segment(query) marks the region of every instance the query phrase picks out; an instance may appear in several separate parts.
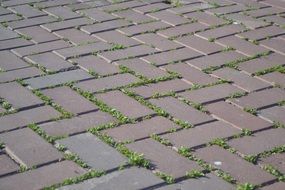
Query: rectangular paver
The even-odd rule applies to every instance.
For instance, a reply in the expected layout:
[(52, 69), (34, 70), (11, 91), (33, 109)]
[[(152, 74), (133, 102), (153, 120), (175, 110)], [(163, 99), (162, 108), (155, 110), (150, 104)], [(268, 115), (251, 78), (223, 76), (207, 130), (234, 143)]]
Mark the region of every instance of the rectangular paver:
[(6, 82), (13, 81), (17, 79), (25, 79), (31, 77), (39, 76), (40, 75), (44, 73), (40, 70), (34, 67), (28, 67), (26, 68), (14, 70), (7, 72), (1, 72), (0, 75), (0, 82)]
[(30, 66), (25, 62), (9, 51), (1, 51), (0, 54), (1, 59), (0, 62), (0, 66), (1, 70), (7, 71), (17, 69), (28, 67)]

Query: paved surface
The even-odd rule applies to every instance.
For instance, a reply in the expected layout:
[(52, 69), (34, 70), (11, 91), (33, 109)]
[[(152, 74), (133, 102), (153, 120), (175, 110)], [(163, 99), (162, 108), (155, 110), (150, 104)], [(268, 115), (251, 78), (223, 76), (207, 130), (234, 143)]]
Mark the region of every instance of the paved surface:
[(186, 190), (285, 190), (285, 2), (281, 0), (175, 0), (133, 0), (127, 1), (113, 0), (2, 0), (0, 8), (0, 190), (24, 190), (47, 189), (76, 190), (135, 190), (142, 189), (173, 190), (179, 189)]

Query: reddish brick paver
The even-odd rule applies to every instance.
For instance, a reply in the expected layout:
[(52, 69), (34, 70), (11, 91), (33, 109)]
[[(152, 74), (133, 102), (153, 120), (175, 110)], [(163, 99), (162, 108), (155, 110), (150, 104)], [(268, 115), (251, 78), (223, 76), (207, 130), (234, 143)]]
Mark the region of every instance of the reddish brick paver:
[(84, 190), (88, 189), (145, 190), (155, 189), (240, 190), (284, 190), (285, 162), (284, 152), (285, 140), (285, 4), (283, 0), (102, 0), (95, 1), (78, 0), (6, 0), (0, 2), (0, 190), (25, 189), (30, 190), (47, 189)]

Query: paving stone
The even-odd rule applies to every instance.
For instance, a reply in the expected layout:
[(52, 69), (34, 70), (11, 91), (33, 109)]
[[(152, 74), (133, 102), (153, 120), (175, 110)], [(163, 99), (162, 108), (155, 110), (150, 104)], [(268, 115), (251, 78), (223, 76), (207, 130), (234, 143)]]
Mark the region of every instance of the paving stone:
[(267, 186), (266, 185), (263, 189), (262, 187), (262, 190), (283, 190), (285, 187), (285, 186), (284, 182), (277, 182), (271, 185)]
[(120, 32), (129, 36), (132, 36), (145, 33), (148, 32), (154, 32), (154, 31), (170, 27), (170, 25), (163, 22), (158, 21), (156, 22), (146, 23), (138, 25), (131, 26), (120, 29), (117, 30), (120, 31)]
[(271, 89), (259, 91), (257, 92), (251, 93), (246, 96), (234, 99), (231, 99), (230, 102), (243, 108), (250, 108), (261, 109), (275, 105), (285, 99), (285, 91), (281, 89), (277, 88), (271, 88)]
[(2, 28), (1, 26), (0, 31), (0, 38), (1, 42), (3, 40), (7, 40), (17, 38), (20, 36), (15, 32), (6, 28)]
[(27, 68), (19, 69), (7, 72), (1, 72), (0, 75), (0, 82), (8, 82), (13, 81), (17, 79), (25, 79), (31, 77), (39, 76), (40, 75), (44, 73), (40, 70), (34, 67), (29, 67)]
[(116, 29), (119, 28), (132, 25), (131, 23), (125, 20), (120, 19), (118, 20), (114, 20), (106, 22), (98, 23), (86, 26), (81, 27), (81, 30), (87, 33), (88, 34), (92, 34), (96, 33), (103, 32)]
[(260, 115), (261, 117), (269, 120), (273, 122), (278, 122), (282, 124), (285, 124), (285, 120), (284, 116), (285, 112), (285, 108), (283, 107), (275, 106), (273, 107), (261, 110)]
[(259, 19), (262, 20), (262, 19), (265, 20), (265, 21), (271, 23), (269, 22), (274, 23), (278, 25), (281, 26), (285, 24), (285, 18), (280, 16), (274, 15), (270, 15), (272, 16), (267, 16)]
[(272, 124), (262, 119), (244, 111), (236, 107), (235, 106), (225, 102), (216, 102), (218, 103), (214, 103), (207, 106), (206, 107), (207, 110), (216, 117), (223, 121), (230, 123), (236, 127), (242, 129), (248, 129), (253, 131), (268, 128), (273, 125)]
[(185, 176), (186, 172), (193, 170), (200, 170), (201, 168), (195, 162), (188, 159), (179, 155), (179, 154), (167, 147), (157, 142), (152, 139), (144, 139), (146, 140), (136, 142), (126, 145), (127, 147), (133, 151), (140, 153), (142, 153), (146, 159), (150, 160), (151, 163), (155, 169), (157, 169), (162, 172), (172, 176), (175, 178), (179, 178)]
[(167, 38), (169, 38), (183, 35), (188, 34), (197, 33), (195, 32), (201, 31), (207, 28), (208, 28), (208, 26), (197, 22), (196, 23), (192, 23), (178, 26), (163, 30), (161, 30), (157, 32), (158, 34)]
[(281, 55), (276, 53), (272, 53), (272, 54), (255, 59), (250, 60), (245, 62), (243, 62), (240, 64), (238, 66), (239, 69), (244, 71), (250, 74), (256, 73), (256, 72), (268, 69), (279, 65), (283, 65), (284, 56)]
[(137, 45), (141, 44), (135, 40), (124, 35), (119, 32), (115, 31), (106, 31), (108, 32), (97, 33), (93, 35), (95, 36), (101, 40), (109, 43), (118, 44), (122, 45), (126, 47)]
[(150, 102), (164, 110), (177, 119), (179, 119), (188, 122), (193, 125), (196, 125), (206, 123), (214, 120), (215, 119), (206, 114), (202, 112), (197, 110), (192, 107), (173, 97), (166, 97), (164, 98), (154, 99), (150, 100)]
[(9, 1), (1, 2), (1, 5), (6, 7), (11, 6), (15, 6), (29, 3), (33, 2), (37, 2), (37, 0), (24, 0), (20, 1), (16, 0), (13, 0)]
[(41, 189), (45, 187), (50, 186), (54, 184), (59, 183), (68, 178), (73, 178), (83, 174), (87, 172), (71, 161), (63, 161), (57, 163), (41, 167), (37, 169), (26, 171), (28, 172), (21, 173), (14, 175), (5, 177), (0, 179), (0, 188), (3, 189), (7, 189), (20, 190), (24, 188), (27, 189), (34, 190)]
[(26, 18), (30, 18), (42, 16), (48, 15), (47, 14), (39, 10), (34, 8), (31, 6), (27, 4), (23, 4), (25, 5), (14, 6), (10, 8), (9, 9), (15, 13), (19, 14)]
[(225, 15), (226, 17), (227, 18), (234, 21), (234, 22), (239, 24), (243, 24), (247, 27), (254, 30), (255, 29), (265, 26), (269, 25), (269, 24), (261, 20), (256, 19), (246, 15), (238, 13), (233, 14)]
[(109, 63), (103, 59), (99, 57), (92, 55), (87, 56), (81, 57), (77, 59), (73, 59), (72, 61), (77, 63), (80, 68), (86, 71), (91, 71), (96, 73), (100, 75), (106, 75), (118, 73), (120, 72), (120, 68), (115, 65)]
[(24, 57), (28, 55), (32, 55), (42, 53), (48, 52), (53, 50), (65, 48), (70, 46), (70, 44), (62, 40), (57, 40), (59, 41), (55, 41), (44, 43), (38, 44), (31, 46), (24, 47), (20, 48), (14, 49), (11, 51), (20, 57)]
[[(0, 15), (5, 15), (13, 13), (10, 11), (10, 10), (3, 7), (2, 8), (3, 4), (0, 8)], [(2, 3), (2, 2), (1, 1), (1, 3)], [(5, 2), (4, 3), (5, 5)]]
[(246, 10), (249, 9), (249, 8), (243, 5), (241, 5), (237, 4), (237, 5), (228, 6), (224, 7), (220, 7), (207, 10), (205, 11), (210, 13), (212, 14), (221, 15), (223, 15), (228, 14), (241, 12)]
[(119, 170), (103, 176), (99, 178), (96, 178), (90, 179), (79, 184), (76, 184), (59, 188), (59, 190), (94, 190), (98, 189), (102, 190), (117, 189), (115, 190), (136, 189), (143, 189), (157, 185), (163, 183), (163, 180), (162, 180), (153, 174), (152, 173), (152, 172), (141, 167), (142, 168), (130, 167), (132, 168), (127, 168), (123, 170)]
[(230, 0), (231, 2), (235, 2), (235, 3), (244, 5), (248, 7), (257, 8), (264, 8), (269, 6), (264, 4), (263, 4), (259, 2), (254, 1), (242, 0)]
[(269, 5), (275, 7), (285, 8), (285, 6), (284, 2), (277, 0), (266, 0), (263, 2), (261, 2), (267, 5)]
[(166, 186), (161, 187), (155, 190), (168, 190), (179, 189), (184, 190), (188, 189), (205, 190), (211, 189), (212, 190), (234, 190), (235, 188), (234, 186), (226, 182), (217, 176), (210, 173), (210, 174), (205, 175), (205, 177), (203, 177), (196, 179), (188, 179), (175, 184), (171, 184)]
[(156, 54), (143, 57), (141, 58), (144, 60), (157, 66), (161, 66), (166, 64), (175, 62), (188, 60), (197, 57), (201, 56), (201, 54), (193, 50), (186, 48), (181, 48), (183, 49), (171, 50), (173, 51), (164, 52)]
[(0, 62), (0, 66), (1, 70), (7, 71), (11, 70), (24, 68), (30, 66), (25, 62), (23, 61), (15, 55), (9, 51), (1, 51), (0, 54), (1, 59)]
[(27, 40), (20, 38), (17, 38), (8, 40), (0, 41), (0, 51), (5, 50), (9, 50), (13, 48), (17, 48), (27, 46), (34, 44), (33, 43)]
[(194, 4), (186, 5), (181, 7), (171, 8), (169, 10), (175, 13), (179, 14), (183, 14), (197, 11), (202, 10), (208, 9), (213, 7), (214, 6), (207, 3), (192, 3)]
[(168, 75), (168, 73), (146, 62), (140, 59), (135, 58), (135, 59), (124, 60), (115, 62), (115, 64), (120, 65), (121, 65), (125, 66), (139, 74), (140, 74), (148, 78), (156, 78), (163, 77)]
[(160, 2), (158, 3), (150, 4), (134, 8), (132, 9), (140, 13), (145, 14), (150, 13), (154, 11), (158, 11), (166, 9), (172, 7), (169, 5), (164, 3), (160, 3)]
[(220, 39), (216, 41), (217, 43), (222, 45), (225, 47), (232, 47), (234, 48), (239, 52), (247, 56), (253, 56), (257, 54), (262, 54), (260, 53), (266, 52), (269, 50), (265, 48), (254, 44), (238, 37), (234, 36), (230, 36), (228, 37), (227, 37)]
[(99, 138), (95, 136), (90, 133), (83, 133), (85, 134), (81, 134), (70, 137), (60, 140), (56, 141), (56, 143), (64, 145), (70, 151), (76, 154), (89, 166), (97, 170), (102, 171), (114, 170), (127, 162), (127, 159), (121, 155), (118, 151), (100, 140)]
[(196, 34), (196, 35), (200, 37), (208, 40), (211, 39), (216, 39), (221, 38), (232, 35), (236, 34), (245, 30), (245, 29), (242, 25), (236, 24), (238, 25), (227, 25), (213, 29), (204, 31), (205, 32), (200, 32)]
[(97, 0), (99, 1), (88, 2), (90, 1), (84, 2), (86, 1), (82, 1), (82, 3), (78, 4), (74, 4), (68, 5), (66, 6), (72, 9), (74, 11), (80, 10), (87, 9), (95, 7), (100, 7), (104, 6), (109, 5), (112, 3), (106, 0)]
[(67, 39), (72, 43), (75, 45), (87, 44), (90, 43), (99, 41), (98, 39), (93, 36), (91, 36), (77, 29), (71, 28), (72, 29), (60, 30), (55, 32), (56, 35), (63, 39)]
[(66, 20), (58, 22), (48, 23), (50, 24), (44, 24), (40, 26), (51, 32), (54, 32), (60, 30), (67, 29), (79, 26), (87, 25), (88, 24), (92, 24), (93, 22), (92, 20), (85, 18), (75, 18), (77, 19)]
[(110, 115), (104, 112), (98, 111), (96, 111), (71, 118), (53, 122), (46, 123), (39, 126), (49, 135), (54, 136), (66, 136), (84, 132), (88, 129), (94, 127), (117, 121), (117, 120)]
[(168, 132), (172, 129), (175, 129), (182, 128), (169, 120), (163, 117), (159, 116), (146, 120), (144, 120), (138, 123), (121, 125), (121, 126), (105, 130), (105, 131), (102, 132), (105, 133), (109, 136), (110, 136), (115, 139), (114, 140), (122, 142), (127, 141), (134, 141), (150, 137), (150, 135), (155, 134), (162, 134)]
[(157, 83), (152, 84), (148, 84), (143, 86), (136, 87), (131, 89), (131, 91), (133, 91), (141, 96), (145, 98), (149, 98), (157, 93), (161, 94), (165, 94), (169, 92), (177, 92), (182, 91), (186, 89), (188, 89), (192, 87), (192, 85), (188, 84), (185, 82), (179, 79), (175, 79), (173, 80), (165, 81)]
[(79, 2), (76, 0), (58, 0), (56, 1), (49, 1), (41, 2), (34, 4), (34, 6), (42, 9), (44, 8), (53, 7), (66, 5), (75, 4)]
[(126, 74), (120, 74), (106, 77), (102, 78), (95, 79), (82, 82), (78, 83), (76, 86), (86, 91), (92, 92), (96, 92), (104, 90), (112, 89), (114, 88), (121, 87), (137, 82), (141, 81), (140, 80), (134, 76), (128, 73), (124, 73)]
[(139, 46), (129, 47), (129, 48), (112, 51), (99, 53), (99, 56), (105, 59), (106, 61), (111, 62), (116, 61), (127, 58), (133, 57), (137, 57), (151, 54), (158, 51), (153, 48), (145, 45), (141, 45)]
[(146, 5), (146, 3), (135, 0), (136, 1), (129, 1), (113, 4), (106, 6), (102, 7), (103, 10), (109, 12), (120, 10), (131, 8), (139, 7), (145, 5)]
[(0, 117), (0, 123), (1, 129), (0, 127), (0, 132), (4, 132), (10, 130), (16, 129), (18, 128), (27, 126), (29, 124), (34, 123), (38, 123), (50, 120), (53, 118), (59, 117), (60, 115), (58, 112), (51, 107), (47, 106), (41, 106), (43, 107), (39, 107), (32, 109), (31, 109), (24, 111), (20, 111), (20, 112)]
[(153, 13), (147, 14), (150, 16), (156, 19), (161, 20), (161, 21), (171, 25), (174, 26), (180, 25), (183, 24), (190, 22), (190, 20), (186, 18), (164, 10), (165, 11), (161, 11)]
[(20, 109), (25, 109), (31, 107), (33, 107), (44, 104), (43, 103), (43, 101), (42, 101), (31, 92), (27, 89), (16, 82), (12, 82), (10, 83), (6, 83), (0, 84), (0, 97), (3, 98), (11, 104), (12, 104), (13, 108)]
[(278, 38), (271, 38), (273, 39), (266, 40), (261, 42), (261, 46), (265, 46), (264, 47), (269, 49), (275, 52), (279, 53), (283, 55), (285, 55), (285, 41)]
[(259, 167), (248, 162), (230, 152), (229, 151), (217, 146), (210, 146), (212, 147), (208, 147), (197, 150), (195, 154), (197, 157), (202, 159), (214, 166), (228, 173), (232, 176), (239, 182), (243, 183), (248, 182), (254, 184), (260, 184), (273, 180), (275, 177), (259, 168)]
[(47, 52), (47, 53), (38, 54), (25, 57), (25, 61), (26, 60), (33, 64), (43, 66), (48, 71), (62, 71), (67, 70), (71, 68), (74, 68), (74, 65), (62, 59), (58, 56), (55, 54), (51, 52)]
[[(91, 9), (87, 9), (79, 11), (81, 12), (90, 18), (94, 20), (99, 22), (103, 22), (117, 19), (117, 17), (116, 17), (111, 14), (107, 13), (103, 11), (98, 8), (93, 8)], [(89, 6), (87, 7), (89, 8)]]
[(224, 19), (216, 17), (216, 16), (208, 14), (204, 12), (201, 12), (197, 11), (199, 12), (194, 12), (186, 14), (184, 16), (193, 20), (198, 20), (198, 22), (199, 22), (206, 25), (210, 26), (215, 25), (213, 26), (217, 25), (220, 25), (225, 23), (226, 21)]
[(285, 87), (285, 78), (284, 74), (282, 74), (278, 72), (271, 72), (273, 73), (269, 73), (261, 76), (260, 78), (261, 78), (271, 83), (273, 84), (271, 85), (279, 85), (283, 87)]
[(0, 162), (1, 166), (0, 171), (0, 176), (6, 175), (17, 171), (19, 168), (19, 166), (10, 158), (6, 155), (4, 154), (0, 154)]
[(37, 43), (35, 44), (40, 43), (54, 41), (59, 39), (58, 37), (50, 33), (44, 29), (39, 26), (32, 26), (34, 27), (30, 27), (18, 29), (15, 31), (23, 35), (30, 37), (32, 42)]
[(22, 18), (14, 14), (8, 14), (6, 15), (1, 15), (0, 18), (0, 22), (9, 22), (19, 20)]
[(78, 94), (70, 88), (68, 87), (59, 87), (57, 88), (49, 89), (42, 91), (44, 95), (48, 96), (49, 97), (56, 103), (63, 107), (66, 110), (72, 113), (78, 114), (82, 113), (87, 112), (98, 110), (98, 107), (89, 101)]
[(66, 7), (62, 7), (61, 6), (57, 7), (53, 7), (45, 9), (44, 8), (44, 12), (45, 12), (55, 17), (59, 18), (63, 20), (73, 19), (81, 17), (81, 15), (72, 11), (72, 10)]
[[(180, 95), (190, 101), (191, 101), (202, 104), (209, 104), (214, 102), (221, 101), (235, 93), (240, 93), (244, 92), (244, 91), (232, 85), (228, 84), (219, 84), (221, 85), (216, 85), (208, 87), (195, 90), (187, 91), (178, 94)], [(210, 94), (212, 96), (204, 96)]]
[(29, 27), (36, 26), (47, 23), (56, 21), (56, 18), (48, 16), (40, 16), (42, 17), (38, 17), (26, 19), (10, 22), (8, 23), (9, 27), (13, 29), (13, 30), (23, 28)]
[(93, 77), (86, 72), (79, 69), (77, 70), (75, 70), (63, 72), (51, 75), (48, 75), (40, 77), (28, 79), (23, 82), (27, 83), (31, 88), (36, 89), (40, 89), (65, 83), (73, 81), (78, 81), (86, 79)]
[(129, 21), (130, 21), (135, 24), (150, 22), (156, 20), (154, 19), (153, 18), (146, 15), (142, 14), (130, 9), (126, 10), (113, 13), (113, 15), (117, 16), (118, 17), (123, 18)]
[(282, 29), (276, 26), (267, 26), (269, 27), (265, 27), (254, 30), (249, 31), (237, 34), (240, 37), (247, 38), (251, 40), (260, 40), (264, 39), (268, 37), (272, 37), (280, 35), (285, 33), (285, 30)]
[(226, 51), (228, 52), (223, 52), (207, 56), (205, 56), (187, 61), (188, 64), (192, 66), (201, 70), (212, 67), (221, 66), (222, 66), (227, 63), (237, 60), (242, 59), (240, 58), (245, 58), (245, 56), (241, 54), (234, 51)]
[(281, 154), (274, 154), (270, 156), (265, 158), (261, 158), (261, 161), (259, 163), (263, 165), (271, 165), (277, 168), (280, 172), (285, 173), (285, 163), (284, 165), (285, 159), (285, 154), (283, 153), (279, 153)]
[(177, 42), (187, 47), (195, 50), (202, 54), (207, 55), (211, 54), (216, 53), (223, 50), (224, 48), (221, 46), (215, 43), (212, 43), (204, 39), (200, 38), (196, 36), (186, 36), (184, 37), (175, 39), (175, 42)]
[(166, 134), (167, 135), (162, 135), (162, 138), (167, 139), (176, 147), (178, 148), (182, 146), (190, 148), (205, 144), (210, 142), (215, 139), (220, 138), (224, 138), (232, 136), (240, 133), (241, 132), (239, 129), (235, 128), (229, 124), (219, 121), (215, 121), (217, 122), (213, 122), (192, 128), (178, 131), (178, 132)]
[(283, 138), (285, 133), (285, 130), (282, 128), (275, 128), (277, 129), (272, 129), (256, 133), (250, 136), (246, 136), (238, 139), (234, 139), (228, 142), (229, 145), (234, 148), (241, 152), (242, 154), (249, 155), (253, 155), (264, 152), (264, 151), (268, 151), (274, 148), (274, 147), (281, 146), (285, 144), (285, 139)]
[(66, 60), (70, 58), (72, 58), (87, 55), (96, 52), (98, 52), (110, 49), (112, 46), (109, 44), (100, 41), (100, 42), (84, 45), (80, 46), (76, 46), (52, 51), (61, 57)]
[[(119, 91), (113, 91), (103, 94), (99, 94), (95, 96), (100, 100), (104, 102), (111, 107), (116, 109), (128, 117), (133, 118), (143, 117), (144, 116), (154, 114), (154, 112), (148, 108), (140, 104), (140, 103), (133, 99), (129, 97), (123, 93)], [(117, 98), (112, 98), (115, 97)]]
[(273, 7), (269, 7), (267, 8), (262, 9), (247, 11), (246, 13), (251, 16), (256, 18), (263, 17), (269, 15), (283, 13), (284, 11), (284, 9), (280, 8)]
[(5, 148), (8, 154), (19, 163), (25, 166), (30, 167), (36, 166), (53, 162), (58, 160), (62, 158), (62, 154), (55, 148), (50, 144), (44, 140), (37, 134), (29, 128), (19, 129), (20, 130), (13, 131), (0, 135), (0, 139), (5, 143)]

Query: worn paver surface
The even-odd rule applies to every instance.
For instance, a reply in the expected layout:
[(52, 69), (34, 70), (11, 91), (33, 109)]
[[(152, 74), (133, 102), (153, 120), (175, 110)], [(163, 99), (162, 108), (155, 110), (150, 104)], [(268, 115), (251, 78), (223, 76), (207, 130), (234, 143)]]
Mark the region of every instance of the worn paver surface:
[(69, 190), (248, 190), (285, 190), (285, 0), (1, 0), (0, 5), (0, 190), (52, 190), (56, 189)]

